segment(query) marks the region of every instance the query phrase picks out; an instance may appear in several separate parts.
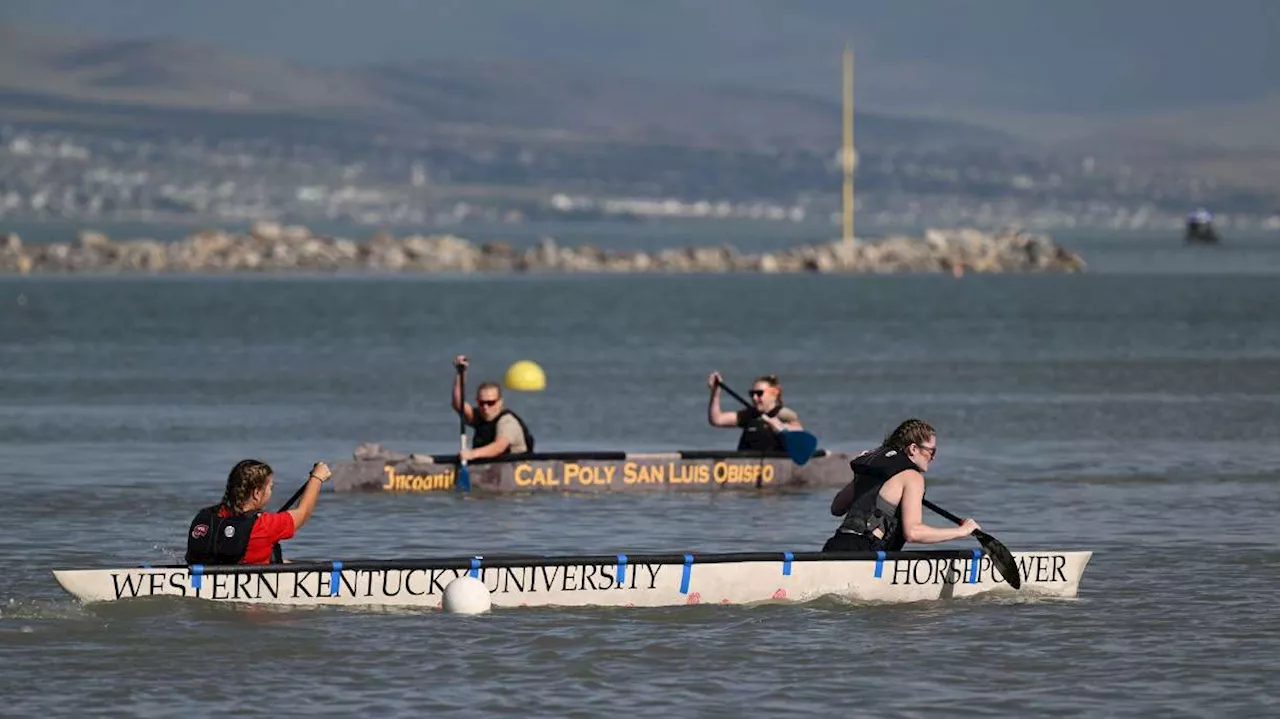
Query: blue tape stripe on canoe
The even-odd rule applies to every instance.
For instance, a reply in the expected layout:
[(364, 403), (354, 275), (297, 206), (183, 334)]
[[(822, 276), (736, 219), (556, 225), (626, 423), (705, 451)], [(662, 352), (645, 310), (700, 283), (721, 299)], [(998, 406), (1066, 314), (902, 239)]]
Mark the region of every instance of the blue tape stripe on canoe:
[(684, 563), (680, 589), (680, 594), (688, 594), (691, 576), (691, 569), (694, 559), (693, 554), (684, 554)]
[(204, 568), (202, 564), (195, 564), (190, 567), (190, 580), (192, 588), (198, 590), (202, 587), (202, 579)]
[(330, 596), (335, 597), (339, 596), (341, 581), (342, 561), (333, 561), (331, 573)]
[(969, 575), (968, 579), (968, 583), (977, 583), (979, 574), (980, 560), (982, 556), (982, 549), (972, 549), (973, 553)]
[(783, 567), (783, 576), (790, 576), (792, 572), (793, 553), (789, 551), (785, 551), (783, 554), (784, 558)]
[(625, 582), (627, 562), (628, 562), (627, 555), (618, 553), (617, 558), (616, 585), (620, 586)]
[(885, 551), (877, 551), (876, 553), (877, 557), (874, 572), (874, 578), (882, 578), (883, 574), (883, 569), (885, 558)]
[(481, 559), (477, 557), (470, 560), (470, 566), (469, 577), (478, 578), (481, 565)]

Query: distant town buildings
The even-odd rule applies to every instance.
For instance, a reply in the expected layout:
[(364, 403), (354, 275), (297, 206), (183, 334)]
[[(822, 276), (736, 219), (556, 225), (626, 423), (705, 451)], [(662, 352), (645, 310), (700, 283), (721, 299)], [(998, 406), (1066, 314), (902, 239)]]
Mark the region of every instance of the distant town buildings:
[[(124, 132), (73, 132), (0, 125), (0, 219), (144, 220), (171, 217), (213, 222), (273, 218), (291, 222), (346, 221), (369, 225), (449, 225), (474, 218), (510, 222), (540, 219), (626, 219), (649, 218), (742, 219), (776, 222), (839, 222), (839, 158), (828, 152), (768, 149), (683, 151), (676, 148), (613, 147), (607, 143), (557, 145), (553, 138), (537, 145), (462, 137), (396, 143), (379, 137), (329, 143), (271, 138), (228, 138), (130, 135)], [(993, 150), (916, 151), (900, 147), (861, 150), (858, 180), (859, 231), (929, 225), (995, 227), (1015, 224), (1035, 230), (1070, 228), (1179, 228), (1189, 207), (1213, 206), (1217, 224), (1224, 228), (1280, 230), (1280, 220), (1270, 199), (1247, 195), (1194, 177), (1142, 172), (1095, 157), (1037, 157)]]

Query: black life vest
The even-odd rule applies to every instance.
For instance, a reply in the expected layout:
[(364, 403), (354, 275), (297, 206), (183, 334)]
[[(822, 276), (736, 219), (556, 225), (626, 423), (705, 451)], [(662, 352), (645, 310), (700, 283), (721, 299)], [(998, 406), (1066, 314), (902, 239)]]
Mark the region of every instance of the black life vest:
[(240, 563), (246, 552), (253, 527), (261, 511), (256, 511), (224, 517), (219, 516), (220, 504), (199, 511), (190, 525), (187, 541), (186, 561), (188, 565), (228, 565)]
[[(526, 447), (526, 453), (534, 453), (534, 438), (521, 418), (515, 413), (508, 409), (503, 409), (493, 421), (483, 421), (477, 411), (475, 417), (472, 447), (477, 448), (493, 443), (497, 437), (497, 426), (502, 417), (509, 415), (515, 418), (521, 429)], [(511, 454), (510, 448), (504, 454)]]
[(763, 420), (764, 415), (774, 419), (781, 411), (784, 406), (780, 403), (767, 413), (761, 413), (753, 408), (746, 410), (748, 417), (743, 427), (737, 449), (741, 451), (786, 452), (786, 447), (780, 434), (776, 432)]
[(882, 499), (879, 493), (884, 484), (902, 471), (918, 468), (903, 451), (881, 446), (869, 454), (853, 459), (849, 464), (854, 472), (854, 499), (838, 531), (861, 535), (871, 543), (873, 550), (898, 551), (905, 545), (905, 534), (902, 527), (901, 508)]

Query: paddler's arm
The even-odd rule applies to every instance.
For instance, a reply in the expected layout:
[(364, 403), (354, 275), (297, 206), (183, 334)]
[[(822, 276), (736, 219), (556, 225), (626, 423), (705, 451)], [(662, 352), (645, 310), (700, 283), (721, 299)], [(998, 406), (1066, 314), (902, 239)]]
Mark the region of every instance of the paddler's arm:
[[(833, 516), (842, 516), (847, 513), (852, 506), (855, 496), (855, 492), (854, 481), (850, 481), (850, 483), (840, 490), (832, 501), (830, 509)], [(872, 453), (868, 450), (862, 450), (855, 458), (859, 458)]]
[(802, 431), (803, 427), (800, 422), (798, 415), (794, 410), (784, 407), (776, 417), (763, 416), (764, 421), (776, 432), (789, 431)]
[(481, 447), (467, 450), (466, 455), (466, 460), (485, 459), (500, 456), (510, 448), (511, 444), (509, 439), (499, 434), (494, 441)]
[(830, 506), (830, 511), (832, 515), (837, 517), (845, 515), (849, 510), (853, 503), (855, 495), (855, 481), (850, 481), (845, 487), (841, 489), (833, 499)]
[(901, 480), (903, 484), (903, 493), (899, 505), (902, 511), (902, 521), (906, 542), (918, 544), (935, 544), (965, 537), (980, 527), (973, 519), (966, 519), (960, 527), (942, 528), (933, 527), (924, 523), (923, 518), (924, 476), (917, 471), (907, 470), (901, 473)]
[(462, 393), (462, 382), (469, 363), (465, 355), (458, 355), (454, 360), (454, 368), (462, 370), (455, 373), (452, 391), (452, 408), (455, 413), (462, 412), (466, 423), (470, 426), (474, 421), (473, 407), (466, 403)]
[(720, 386), (721, 375), (717, 372), (712, 372), (708, 378), (708, 384), (710, 391), (707, 416), (709, 424), (716, 427), (726, 428), (737, 427), (739, 415), (735, 412), (722, 412), (720, 400), (721, 395)]
[(295, 531), (303, 526), (311, 515), (316, 505), (322, 484), (331, 476), (331, 471), (325, 462), (317, 462), (309, 475), (305, 489), (297, 507), (288, 511), (293, 520)]

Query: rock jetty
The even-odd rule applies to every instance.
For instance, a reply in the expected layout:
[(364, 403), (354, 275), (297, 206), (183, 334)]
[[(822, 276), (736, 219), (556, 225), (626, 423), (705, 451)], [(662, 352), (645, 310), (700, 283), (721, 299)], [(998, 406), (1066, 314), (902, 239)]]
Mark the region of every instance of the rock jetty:
[(0, 234), (0, 274), (63, 274), (309, 272), (438, 273), (890, 273), (908, 272), (993, 273), (1022, 272), (1076, 272), (1085, 269), (1083, 259), (1043, 236), (1010, 231), (993, 234), (970, 229), (927, 230), (922, 237), (895, 236), (872, 242), (856, 241), (801, 245), (771, 252), (744, 254), (730, 245), (676, 248), (657, 251), (605, 251), (590, 245), (564, 246), (547, 237), (528, 249), (517, 249), (503, 242), (476, 243), (450, 235), (396, 237), (381, 232), (362, 242), (314, 234), (305, 227), (258, 221), (246, 235), (218, 230), (201, 231), (175, 243), (144, 240), (114, 241), (98, 231), (81, 231), (75, 243), (24, 244), (16, 234)]

